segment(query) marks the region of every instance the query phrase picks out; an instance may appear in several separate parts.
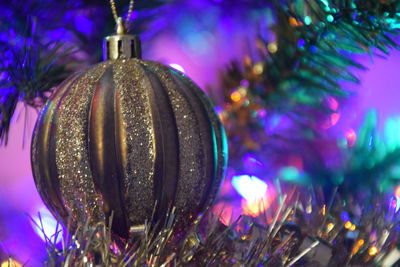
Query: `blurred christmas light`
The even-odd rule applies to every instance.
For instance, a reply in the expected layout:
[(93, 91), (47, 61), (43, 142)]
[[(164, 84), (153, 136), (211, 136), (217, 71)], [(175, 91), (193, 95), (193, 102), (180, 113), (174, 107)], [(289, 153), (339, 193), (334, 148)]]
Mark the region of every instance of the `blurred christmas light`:
[(329, 11), (329, 2), (326, 0), (320, 0), (325, 6), (327, 9), (328, 7), (327, 11)]
[(336, 125), (338, 122), (341, 116), (341, 114), (339, 113), (333, 113), (328, 117), (329, 118), (320, 125), (321, 129), (325, 129), (325, 130), (330, 128)]
[(306, 25), (310, 25), (312, 22), (312, 20), (310, 16), (306, 16), (304, 19), (305, 26)]
[(294, 17), (290, 17), (289, 20), (290, 25), (295, 26), (301, 26), (303, 25), (302, 22), (297, 21)]
[(326, 99), (326, 103), (328, 107), (334, 111), (337, 111), (339, 107), (339, 103), (336, 99), (336, 98), (329, 96)]
[[(305, 184), (309, 181), (309, 177), (303, 173), (301, 173), (299, 169), (297, 167), (293, 166), (288, 166), (280, 168), (278, 175), (278, 178), (284, 181), (297, 184)], [(299, 167), (302, 167), (302, 164), (299, 164), (299, 162), (297, 162)]]
[(334, 20), (334, 18), (330, 13), (327, 17), (327, 21), (329, 22), (333, 22)]
[(259, 118), (263, 118), (267, 115), (267, 111), (264, 109), (260, 109), (258, 112), (258, 114)]
[(304, 39), (300, 39), (297, 43), (298, 46), (300, 47), (304, 47), (305, 43), (305, 40)]
[(375, 256), (378, 252), (378, 248), (375, 246), (373, 246), (369, 248), (368, 253), (370, 256)]
[(398, 199), (397, 197), (391, 197), (390, 200), (389, 205), (389, 209), (392, 210), (396, 210)]
[(332, 112), (327, 119), (323, 121), (320, 127), (323, 129), (328, 129), (332, 127), (337, 124), (341, 116), (341, 114), (337, 112), (339, 108), (339, 103), (334, 97), (328, 96), (324, 101), (329, 108), (330, 108)]
[[(263, 63), (258, 63), (253, 66), (253, 72), (258, 75), (262, 74), (262, 73), (264, 69)], [(277, 47), (276, 44), (274, 45), (270, 45), (275, 43), (270, 43), (268, 46), (268, 50), (272, 53), (275, 53), (277, 51)], [(273, 51), (275, 52), (272, 52)]]
[(13, 259), (11, 258), (10, 258), (7, 260), (2, 262), (0, 266), (1, 267), (22, 267), (22, 264), (21, 264)]
[(235, 91), (233, 93), (232, 91), (230, 98), (231, 96), (231, 100), (235, 102), (239, 102), (240, 101), (242, 97), (240, 93), (241, 92)]
[(240, 83), (241, 86), (247, 88), (250, 84), (248, 80), (244, 79), (245, 80), (241, 80)]
[(238, 176), (234, 176), (232, 179), (232, 184), (233, 186), (240, 195), (244, 198), (249, 201), (255, 201), (260, 199), (264, 197), (267, 191), (268, 186), (265, 182), (258, 178), (254, 176), (246, 175), (240, 175)]
[(344, 226), (346, 229), (350, 229), (352, 227), (352, 223), (349, 221), (347, 221)]
[(115, 241), (111, 244), (110, 248), (113, 252), (113, 253), (117, 255), (119, 252), (118, 246)]
[(395, 194), (396, 198), (400, 198), (400, 185), (398, 185), (395, 189)]
[(364, 241), (365, 240), (361, 239), (357, 241), (353, 248), (352, 253), (353, 255), (356, 254), (364, 243)]
[(264, 198), (250, 200), (242, 199), (242, 210), (244, 215), (252, 216), (255, 217), (259, 215), (266, 210), (270, 206), (270, 202), (267, 197), (267, 196), (262, 197)]
[(400, 197), (396, 197), (396, 203), (395, 212), (398, 212), (400, 208)]
[[(276, 53), (278, 49), (277, 43), (275, 42), (271, 42), (273, 43), (269, 43), (267, 47), (268, 51), (271, 53)], [(261, 74), (262, 72), (258, 73), (256, 74)]]
[(171, 63), (170, 65), (169, 63), (169, 66), (183, 73), (185, 73), (185, 69), (180, 65), (175, 63)]
[(327, 230), (328, 234), (334, 227), (334, 224), (333, 223), (329, 223), (328, 225), (327, 223)]
[(247, 93), (247, 88), (242, 86), (240, 86), (237, 91), (243, 96), (245, 96)]
[[(46, 238), (55, 243), (57, 243), (61, 241), (62, 233), (62, 227), (52, 215), (45, 207), (40, 207), (37, 214), (32, 216), (32, 220), (35, 222), (31, 222), (33, 228), (40, 238), (44, 241), (46, 241)], [(57, 238), (56, 240), (54, 239)]]
[(345, 132), (345, 134), (347, 142), (347, 146), (350, 147), (354, 146), (356, 142), (357, 136), (356, 137), (356, 132), (352, 129), (351, 128), (349, 129)]
[(400, 145), (400, 137), (399, 133), (400, 129), (400, 122), (398, 118), (391, 117), (393, 118), (388, 118), (385, 123), (385, 127), (384, 131), (386, 139), (386, 149), (389, 151), (393, 151), (399, 147)]
[(396, 213), (397, 212), (398, 212), (400, 208), (400, 185), (399, 185), (395, 188), (394, 193), (394, 198), (392, 198), (392, 208), (394, 208)]
[(349, 221), (350, 219), (350, 217), (348, 213), (344, 211), (340, 214), (341, 219), (344, 221)]

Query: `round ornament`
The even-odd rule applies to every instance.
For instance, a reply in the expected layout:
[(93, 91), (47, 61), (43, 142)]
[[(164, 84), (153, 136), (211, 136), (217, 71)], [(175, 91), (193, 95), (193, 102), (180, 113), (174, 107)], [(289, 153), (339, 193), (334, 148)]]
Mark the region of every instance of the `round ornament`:
[(142, 60), (139, 40), (136, 36), (126, 34), (119, 18), (116, 35), (106, 37), (104, 44), (105, 61), (72, 76), (62, 83), (46, 104), (39, 116), (34, 133), (31, 154), (34, 178), (38, 191), (53, 214), (65, 224), (89, 219), (94, 222), (106, 220), (113, 214), (112, 231), (121, 236), (127, 236), (130, 228), (142, 224), (147, 220), (159, 221), (164, 219), (173, 206), (179, 223), (187, 224), (210, 206), (215, 198), (226, 167), (227, 145), (224, 130), (208, 99), (195, 83), (182, 73), (157, 62)]

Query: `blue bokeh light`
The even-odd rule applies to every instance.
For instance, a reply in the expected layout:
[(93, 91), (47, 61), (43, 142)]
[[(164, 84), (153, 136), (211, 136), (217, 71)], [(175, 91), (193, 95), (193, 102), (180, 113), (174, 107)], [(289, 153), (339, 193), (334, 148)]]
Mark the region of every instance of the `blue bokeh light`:
[(60, 243), (63, 232), (62, 234), (62, 227), (53, 216), (45, 207), (41, 207), (39, 210), (38, 214), (32, 216), (32, 220), (33, 220), (31, 223), (33, 228), (39, 237), (44, 241), (49, 240), (53, 243)]

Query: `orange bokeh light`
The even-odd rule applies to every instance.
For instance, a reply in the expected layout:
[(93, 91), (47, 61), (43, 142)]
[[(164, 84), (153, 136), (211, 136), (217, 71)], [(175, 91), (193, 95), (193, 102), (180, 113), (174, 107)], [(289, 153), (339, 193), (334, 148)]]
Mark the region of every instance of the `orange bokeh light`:
[(23, 265), (18, 262), (10, 258), (10, 259), (7, 260), (1, 263), (0, 267), (23, 267), (21, 266)]
[(377, 247), (375, 246), (373, 246), (369, 248), (368, 253), (370, 256), (374, 256), (379, 252)]
[(240, 101), (242, 97), (240, 93), (238, 91), (234, 91), (233, 93), (232, 91), (230, 98), (231, 96), (232, 101), (237, 102), (239, 102)]
[(400, 185), (396, 187), (395, 190), (395, 196), (398, 198), (400, 198)]
[(300, 22), (293, 17), (290, 17), (289, 20), (290, 25), (295, 26), (302, 26), (303, 24), (304, 23)]
[(251, 201), (244, 199), (242, 201), (242, 209), (244, 214), (247, 215), (255, 217), (259, 215), (263, 212), (268, 208), (269, 208), (271, 204), (271, 200), (268, 199), (267, 196), (264, 196), (263, 198), (255, 200), (249, 200)]

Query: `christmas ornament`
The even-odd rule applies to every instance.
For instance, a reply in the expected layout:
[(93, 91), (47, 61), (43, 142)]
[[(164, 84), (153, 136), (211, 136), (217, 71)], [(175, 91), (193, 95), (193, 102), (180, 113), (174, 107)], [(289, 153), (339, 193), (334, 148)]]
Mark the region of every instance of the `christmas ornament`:
[[(55, 216), (65, 223), (81, 221), (88, 217), (95, 222), (108, 219), (112, 214), (112, 230), (121, 236), (127, 236), (129, 228), (142, 224), (147, 220), (162, 221), (173, 206), (179, 223), (185, 224), (193, 220), (211, 204), (216, 196), (226, 166), (227, 149), (224, 131), (216, 114), (204, 93), (185, 75), (157, 62), (141, 60), (140, 40), (134, 35), (126, 34), (122, 19), (117, 18), (117, 34), (105, 38), (103, 50), (105, 61), (71, 77), (61, 84), (40, 113), (34, 133), (31, 153), (33, 170), (36, 185), (43, 199)], [(116, 18), (115, 4), (112, 12)]]

